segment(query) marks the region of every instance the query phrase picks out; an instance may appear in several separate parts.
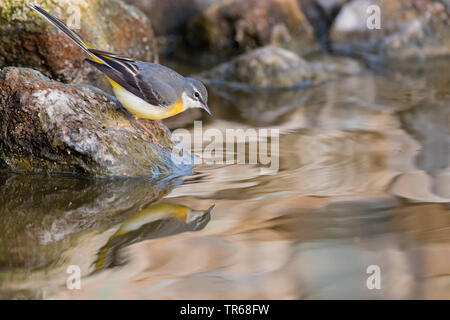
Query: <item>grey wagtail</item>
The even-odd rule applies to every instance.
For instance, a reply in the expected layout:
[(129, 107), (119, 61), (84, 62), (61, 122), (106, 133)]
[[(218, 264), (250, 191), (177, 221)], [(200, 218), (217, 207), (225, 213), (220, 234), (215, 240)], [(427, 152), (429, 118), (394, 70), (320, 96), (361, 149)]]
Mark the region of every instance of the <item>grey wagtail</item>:
[(184, 232), (197, 231), (203, 229), (210, 220), (210, 215), (214, 205), (205, 210), (195, 210), (180, 204), (160, 202), (162, 203), (153, 204), (133, 214), (125, 221), (121, 225), (114, 234), (110, 237), (105, 245), (99, 250), (94, 272), (107, 268), (115, 266), (119, 264), (120, 257), (119, 251), (123, 248), (135, 243), (147, 240), (160, 238), (169, 236)]
[[(112, 85), (115, 96), (123, 106), (135, 116), (136, 122), (141, 119), (161, 120), (175, 115), (192, 108), (201, 108), (212, 115), (207, 105), (208, 94), (204, 85), (197, 79), (182, 76), (170, 68), (154, 63), (137, 61), (131, 58), (117, 54), (95, 49), (88, 43), (84, 41), (80, 35), (58, 19), (36, 5), (30, 7), (64, 33), (88, 54), (93, 60), (85, 59), (103, 73)], [(140, 124), (143, 129), (151, 135), (153, 142), (159, 144), (153, 133)]]

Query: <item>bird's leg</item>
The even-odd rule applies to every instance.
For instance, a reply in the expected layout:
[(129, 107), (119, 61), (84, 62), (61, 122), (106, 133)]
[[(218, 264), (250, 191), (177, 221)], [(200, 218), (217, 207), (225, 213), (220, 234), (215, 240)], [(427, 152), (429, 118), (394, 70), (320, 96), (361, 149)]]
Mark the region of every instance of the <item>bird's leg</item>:
[(136, 117), (133, 117), (133, 122), (136, 124), (148, 134), (151, 138), (153, 143), (160, 147), (161, 148), (163, 148), (163, 146), (161, 145), (156, 137), (153, 132), (146, 127), (141, 121), (142, 120)]
[(158, 121), (156, 120), (152, 120), (156, 127), (161, 130), (165, 130), (165, 129), (162, 124)]

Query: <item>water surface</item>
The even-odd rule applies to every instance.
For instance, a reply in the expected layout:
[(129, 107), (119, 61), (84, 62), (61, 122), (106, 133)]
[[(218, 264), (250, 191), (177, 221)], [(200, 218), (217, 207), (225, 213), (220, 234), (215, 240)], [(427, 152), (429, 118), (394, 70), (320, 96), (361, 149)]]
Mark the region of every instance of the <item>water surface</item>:
[[(0, 298), (149, 299), (216, 299), (413, 298), (450, 298), (450, 59), (441, 59), (429, 63), (387, 66), (385, 71), (364, 70), (357, 75), (346, 76), (308, 88), (279, 93), (248, 93), (224, 92), (210, 88), (210, 105), (215, 117), (203, 119), (203, 129), (250, 128), (276, 128), (280, 129), (279, 171), (264, 175), (260, 165), (244, 164), (222, 165), (198, 165), (191, 176), (155, 180), (137, 179), (98, 180), (69, 176), (48, 177), (19, 175), (4, 172), (0, 174)], [(68, 265), (79, 265), (82, 275), (81, 290), (67, 290)], [(377, 265), (381, 271), (381, 290), (367, 289), (367, 267)]]

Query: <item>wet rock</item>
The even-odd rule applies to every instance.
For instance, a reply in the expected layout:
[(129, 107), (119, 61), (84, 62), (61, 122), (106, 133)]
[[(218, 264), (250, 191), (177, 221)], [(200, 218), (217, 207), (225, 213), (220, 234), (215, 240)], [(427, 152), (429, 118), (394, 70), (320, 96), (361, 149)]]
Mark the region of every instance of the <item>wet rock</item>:
[(88, 83), (109, 90), (109, 85), (104, 77), (91, 66), (83, 61), (87, 56), (63, 34), (29, 8), (29, 4), (37, 4), (67, 23), (84, 37), (88, 41), (100, 49), (124, 54), (140, 60), (152, 61), (158, 58), (153, 33), (149, 19), (135, 7), (124, 4), (121, 0), (67, 1), (45, 0), (34, 1), (28, 0), (0, 0), (0, 66), (15, 66), (30, 67), (40, 70), (46, 75), (54, 79), (65, 82)]
[(128, 3), (137, 7), (145, 13), (150, 19), (156, 36), (184, 35), (185, 34), (188, 21), (201, 12), (214, 2), (218, 2), (220, 0), (124, 0)]
[(196, 17), (189, 23), (187, 37), (189, 44), (194, 48), (206, 50), (214, 55), (225, 56), (238, 54), (268, 44), (274, 44), (285, 47), (292, 47), (305, 48), (314, 42), (313, 32), (311, 27), (301, 11), (299, 4), (296, 0), (249, 0), (245, 1), (235, 0), (224, 0), (209, 6), (206, 10)]
[(217, 86), (230, 86), (235, 88), (262, 89), (283, 89), (296, 88), (318, 83), (326, 80), (335, 79), (340, 76), (354, 75), (360, 73), (363, 69), (360, 63), (353, 59), (325, 56), (313, 62), (308, 62), (295, 53), (284, 49), (273, 46), (266, 46), (238, 56), (229, 62), (227, 62), (199, 75), (207, 82)]
[(181, 170), (172, 160), (171, 150), (174, 145), (168, 131), (150, 120), (145, 123), (148, 130), (152, 131), (164, 148), (162, 149), (152, 143), (149, 134), (133, 122), (130, 116), (114, 98), (93, 87), (80, 85), (68, 85), (49, 80), (39, 72), (30, 69), (9, 67), (3, 69), (0, 74), (0, 158), (7, 167), (16, 171), (39, 172), (64, 172), (79, 173), (102, 176), (155, 176), (161, 174), (172, 174)]
[[(331, 36), (333, 40), (341, 44), (337, 47), (349, 46), (350, 50), (365, 50), (376, 54), (388, 59), (401, 60), (410, 58), (421, 59), (450, 55), (450, 6), (447, 2), (435, 0), (395, 0), (391, 1), (377, 0), (362, 0), (360, 1), (353, 1), (344, 6), (336, 19)], [(367, 19), (375, 13), (367, 14), (367, 9), (371, 4), (380, 7), (381, 20), (380, 29), (368, 29), (367, 24)]]

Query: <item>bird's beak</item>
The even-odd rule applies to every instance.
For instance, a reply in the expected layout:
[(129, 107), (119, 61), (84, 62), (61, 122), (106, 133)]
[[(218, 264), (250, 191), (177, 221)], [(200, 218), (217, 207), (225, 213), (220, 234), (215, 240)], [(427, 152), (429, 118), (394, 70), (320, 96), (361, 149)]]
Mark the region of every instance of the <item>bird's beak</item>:
[(212, 114), (207, 104), (208, 103), (206, 103), (202, 101), (201, 100), (203, 107), (203, 108), (211, 117), (212, 115)]
[(204, 104), (203, 108), (211, 117), (212, 115), (212, 114), (207, 104)]

